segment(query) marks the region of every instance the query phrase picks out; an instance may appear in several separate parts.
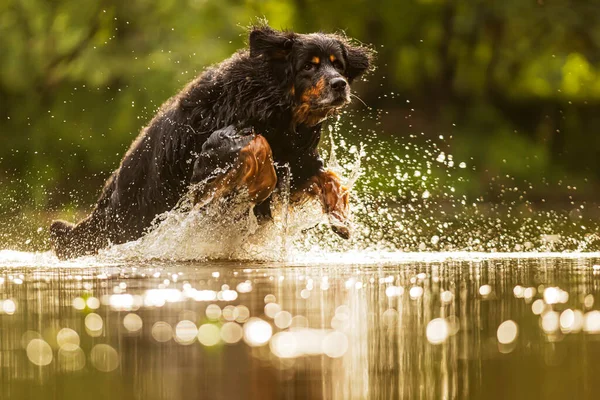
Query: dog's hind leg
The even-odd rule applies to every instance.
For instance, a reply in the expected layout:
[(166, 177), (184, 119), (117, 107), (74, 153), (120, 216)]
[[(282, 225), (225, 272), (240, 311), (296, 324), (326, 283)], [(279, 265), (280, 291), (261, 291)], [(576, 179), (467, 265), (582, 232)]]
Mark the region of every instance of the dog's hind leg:
[(92, 214), (83, 220), (76, 224), (60, 220), (53, 221), (50, 228), (50, 243), (58, 258), (64, 259), (93, 254), (99, 249), (106, 246), (109, 242), (105, 232), (101, 226), (102, 222), (99, 217), (97, 209)]
[(250, 129), (239, 130), (232, 126), (214, 132), (204, 144), (201, 153), (195, 163), (191, 183), (197, 186), (193, 188), (193, 198), (194, 204), (204, 205), (213, 199), (222, 197), (240, 190), (246, 190), (250, 201), (254, 204), (260, 204), (269, 198), (277, 183), (277, 176), (274, 168), (271, 147), (263, 136), (255, 133)]
[[(107, 215), (111, 215), (107, 210), (110, 204), (110, 199), (115, 187), (115, 173), (109, 177), (101, 194), (98, 203), (90, 215), (76, 224), (60, 220), (53, 221), (50, 227), (50, 241), (51, 247), (59, 259), (66, 259), (93, 254), (109, 244), (109, 239), (115, 240), (114, 228), (112, 238), (110, 235), (110, 231), (107, 227)], [(112, 224), (116, 226), (122, 226), (118, 224)]]

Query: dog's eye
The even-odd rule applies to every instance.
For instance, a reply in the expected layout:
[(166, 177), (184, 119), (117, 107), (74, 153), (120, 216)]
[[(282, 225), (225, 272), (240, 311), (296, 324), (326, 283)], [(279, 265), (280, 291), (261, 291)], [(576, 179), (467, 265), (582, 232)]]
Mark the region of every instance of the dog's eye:
[(308, 71), (312, 70), (313, 69), (315, 65), (312, 63), (307, 63), (303, 66), (303, 70)]
[(333, 63), (334, 68), (335, 68), (340, 71), (343, 71), (344, 67), (342, 63), (338, 60), (335, 60)]

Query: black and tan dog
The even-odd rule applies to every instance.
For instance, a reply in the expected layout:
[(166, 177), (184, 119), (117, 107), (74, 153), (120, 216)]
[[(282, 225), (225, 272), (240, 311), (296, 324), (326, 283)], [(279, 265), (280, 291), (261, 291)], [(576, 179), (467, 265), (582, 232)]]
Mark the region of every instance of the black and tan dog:
[(301, 202), (313, 196), (320, 199), (324, 212), (329, 215), (333, 230), (344, 238), (350, 235), (346, 225), (349, 208), (347, 191), (333, 172), (326, 170), (317, 150), (323, 121), (350, 101), (350, 84), (370, 67), (371, 52), (368, 48), (354, 45), (345, 37), (331, 34), (300, 34), (276, 31), (265, 25), (250, 29), (249, 50), (241, 50), (220, 64), (208, 69), (162, 106), (159, 112), (133, 143), (118, 168), (107, 181), (95, 208), (88, 217), (76, 224), (60, 221), (51, 224), (51, 244), (58, 257), (67, 258), (94, 253), (111, 243), (115, 244), (137, 239), (150, 227), (154, 217), (174, 207), (192, 184), (203, 182), (195, 194), (195, 201), (201, 203), (243, 188), (256, 206), (255, 213), (261, 217), (270, 217), (270, 197), (278, 182), (275, 165), (286, 165), (291, 177), (292, 201)]

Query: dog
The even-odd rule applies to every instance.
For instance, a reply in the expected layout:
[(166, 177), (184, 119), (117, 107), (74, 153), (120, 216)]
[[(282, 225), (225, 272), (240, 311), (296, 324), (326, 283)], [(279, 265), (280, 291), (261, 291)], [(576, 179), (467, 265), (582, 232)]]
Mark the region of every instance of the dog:
[(157, 114), (134, 141), (118, 167), (107, 180), (96, 205), (90, 215), (76, 224), (58, 220), (51, 223), (50, 242), (55, 254), (62, 259), (93, 254), (110, 244), (118, 244), (137, 239), (147, 231), (156, 216), (174, 207), (191, 186), (196, 187), (193, 201), (199, 205), (243, 188), (249, 197), (258, 218), (270, 218), (270, 198), (279, 181), (278, 166), (285, 166), (290, 182), (292, 205), (317, 197), (330, 220), (333, 231), (343, 238), (348, 238), (349, 194), (336, 174), (326, 169), (317, 149), (321, 135), (322, 123), (350, 102), (350, 84), (370, 69), (374, 52), (366, 46), (355, 44), (343, 35), (318, 33), (304, 34), (275, 30), (264, 23), (249, 28), (249, 49), (240, 50), (221, 63), (207, 69), (175, 96), (164, 103)]

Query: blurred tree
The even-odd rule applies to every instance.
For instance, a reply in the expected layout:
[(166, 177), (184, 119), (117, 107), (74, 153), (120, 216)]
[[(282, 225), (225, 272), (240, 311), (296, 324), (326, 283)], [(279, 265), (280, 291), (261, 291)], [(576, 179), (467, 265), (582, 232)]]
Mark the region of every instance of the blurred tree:
[[(399, 2), (395, 0), (356, 1), (274, 0), (166, 0), (158, 3), (145, 0), (91, 2), (27, 0), (4, 0), (0, 6), (0, 89), (0, 203), (0, 211), (7, 212), (27, 204), (51, 209), (66, 203), (75, 208), (92, 204), (100, 186), (144, 124), (152, 117), (160, 105), (207, 65), (222, 60), (245, 44), (245, 31), (240, 27), (263, 15), (275, 28), (292, 28), (298, 32), (343, 30), (378, 50), (377, 71), (358, 90), (368, 106), (388, 111), (381, 114), (381, 135), (403, 136), (425, 131), (424, 137), (453, 136), (451, 153), (478, 166), (464, 190), (477, 196), (490, 177), (506, 174), (526, 181), (565, 178), (596, 196), (600, 178), (599, 137), (600, 115), (595, 111), (600, 104), (600, 9), (596, 1), (548, 1), (422, 0)], [(537, 187), (540, 196), (547, 196), (544, 187)]]

